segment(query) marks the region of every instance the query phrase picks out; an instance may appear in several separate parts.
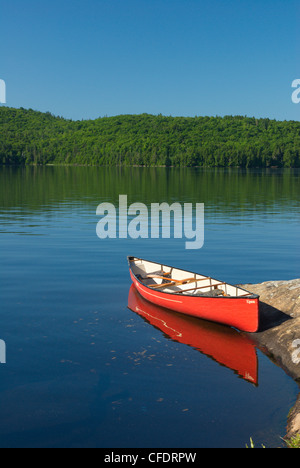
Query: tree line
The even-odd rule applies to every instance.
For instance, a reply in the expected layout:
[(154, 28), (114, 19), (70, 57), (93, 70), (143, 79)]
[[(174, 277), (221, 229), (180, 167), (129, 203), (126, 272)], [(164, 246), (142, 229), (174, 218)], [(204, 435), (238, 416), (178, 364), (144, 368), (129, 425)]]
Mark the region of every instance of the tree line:
[(30, 110), (0, 107), (0, 165), (41, 165), (52, 164), (77, 165), (122, 166), (219, 167), (300, 167), (300, 121), (280, 121), (239, 116), (211, 117), (170, 117), (159, 115), (122, 115), (114, 117), (105, 117), (93, 120), (77, 121), (69, 120), (46, 113)]

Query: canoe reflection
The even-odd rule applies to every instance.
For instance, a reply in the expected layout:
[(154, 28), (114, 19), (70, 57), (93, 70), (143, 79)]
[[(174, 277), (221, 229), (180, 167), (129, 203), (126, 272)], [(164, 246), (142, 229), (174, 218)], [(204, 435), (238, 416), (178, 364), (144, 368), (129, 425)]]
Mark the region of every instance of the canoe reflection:
[(189, 317), (168, 310), (155, 305), (142, 298), (136, 289), (132, 284), (129, 294), (128, 305), (129, 309), (141, 316), (149, 323), (163, 332), (166, 336), (174, 341), (185, 344), (194, 348), (204, 354), (212, 358), (220, 364), (231, 369), (237, 374), (245, 380), (257, 386), (258, 384), (258, 361), (255, 346), (251, 339), (234, 329), (228, 327), (203, 320)]

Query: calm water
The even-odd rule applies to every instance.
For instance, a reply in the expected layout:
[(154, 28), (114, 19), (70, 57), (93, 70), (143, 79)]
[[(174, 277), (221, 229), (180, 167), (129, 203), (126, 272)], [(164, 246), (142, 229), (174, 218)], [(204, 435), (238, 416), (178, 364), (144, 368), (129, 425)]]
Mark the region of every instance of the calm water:
[[(248, 171), (88, 168), (0, 168), (0, 238), (1, 258), (0, 281), (1, 321), (0, 336), (7, 344), (7, 364), (0, 367), (0, 447), (158, 447), (244, 447), (251, 436), (259, 444), (275, 447), (281, 445), (280, 436), (284, 436), (288, 412), (296, 400), (299, 387), (257, 350), (257, 385), (250, 383), (241, 370), (229, 360), (223, 363), (216, 350), (223, 339), (232, 342), (232, 358), (236, 357), (235, 343), (242, 357), (253, 347), (251, 342), (241, 343), (240, 336), (224, 327), (190, 323), (189, 318), (175, 324), (187, 334), (181, 342), (148, 317), (127, 308), (130, 285), (126, 255), (136, 255), (217, 277), (233, 283), (254, 282), (275, 279), (286, 280), (299, 277), (300, 199), (299, 171)], [(101, 241), (96, 235), (96, 208), (103, 200), (117, 204), (119, 194), (128, 194), (128, 202), (205, 202), (205, 246), (199, 251), (185, 251), (183, 240), (117, 240)], [(198, 330), (196, 343), (187, 335), (195, 326)]]

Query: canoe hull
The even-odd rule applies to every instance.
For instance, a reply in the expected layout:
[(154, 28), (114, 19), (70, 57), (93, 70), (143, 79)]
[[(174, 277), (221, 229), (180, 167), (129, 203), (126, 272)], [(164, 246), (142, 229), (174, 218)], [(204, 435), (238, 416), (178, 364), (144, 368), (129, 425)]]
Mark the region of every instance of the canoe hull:
[(242, 331), (253, 333), (257, 332), (259, 327), (259, 298), (227, 297), (202, 297), (172, 294), (154, 290), (144, 285), (138, 280), (130, 268), (130, 273), (132, 281), (138, 291), (144, 299), (157, 305), (186, 315), (224, 324), (238, 329)]
[(257, 386), (258, 384), (258, 360), (256, 350), (255, 342), (249, 337), (235, 329), (208, 321), (186, 316), (155, 305), (146, 300), (139, 294), (134, 285), (132, 285), (129, 292), (128, 303), (129, 309), (141, 316), (145, 321), (161, 331), (166, 336), (173, 341), (187, 345), (207, 356), (222, 365), (232, 370), (245, 380)]

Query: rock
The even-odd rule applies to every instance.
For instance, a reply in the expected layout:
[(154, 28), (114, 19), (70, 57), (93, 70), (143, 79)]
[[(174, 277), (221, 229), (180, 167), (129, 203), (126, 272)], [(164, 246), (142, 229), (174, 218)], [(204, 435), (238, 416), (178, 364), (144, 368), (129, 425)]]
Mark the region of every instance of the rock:
[(261, 301), (266, 303), (291, 317), (300, 317), (300, 279), (296, 279), (289, 281), (272, 281), (254, 285), (246, 285), (245, 288), (261, 296)]
[[(300, 279), (296, 279), (289, 281), (272, 281), (254, 285), (251, 284), (243, 285), (244, 288), (256, 294), (259, 294), (261, 302), (260, 309), (261, 320), (259, 332), (255, 334), (251, 334), (251, 338), (255, 341), (258, 347), (290, 375), (295, 381), (300, 382)], [(290, 413), (288, 420), (287, 434), (287, 438), (291, 438), (300, 432), (300, 394), (297, 403)]]
[(296, 435), (300, 433), (300, 393), (297, 400), (297, 401), (295, 405), (292, 410), (291, 410), (288, 418), (287, 429), (286, 439), (291, 439)]

